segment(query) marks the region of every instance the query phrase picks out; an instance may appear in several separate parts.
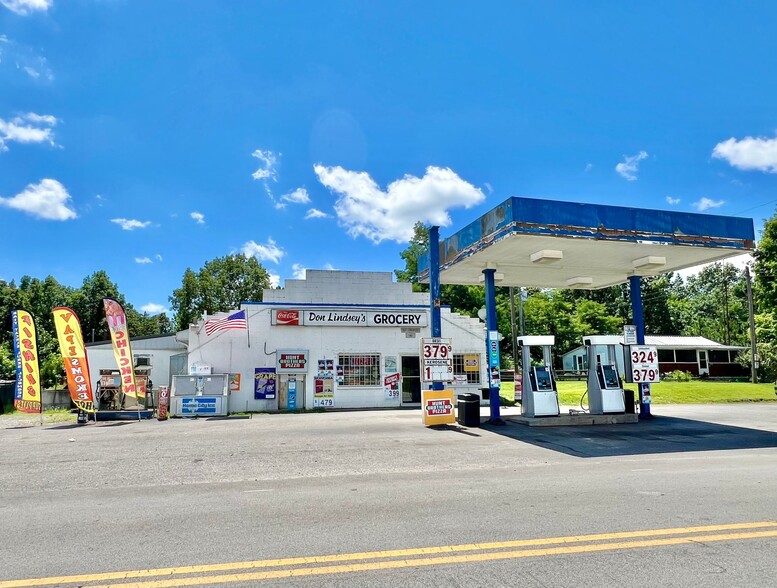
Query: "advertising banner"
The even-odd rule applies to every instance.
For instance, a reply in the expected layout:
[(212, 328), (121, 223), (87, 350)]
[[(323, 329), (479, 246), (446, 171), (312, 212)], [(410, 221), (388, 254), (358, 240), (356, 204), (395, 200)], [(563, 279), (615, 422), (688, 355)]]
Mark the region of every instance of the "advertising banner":
[(168, 386), (160, 386), (159, 391), (157, 419), (160, 420), (167, 420), (170, 401), (170, 391)]
[(314, 407), (334, 407), (334, 379), (330, 376), (322, 376), (314, 378)]
[(114, 354), (120, 372), (122, 392), (127, 396), (135, 397), (139, 395), (135, 377), (133, 360), (125, 312), (119, 301), (109, 298), (103, 299), (107, 323), (110, 331)]
[(290, 349), (279, 349), (277, 352), (277, 363), (276, 367), (277, 373), (294, 373), (307, 372), (308, 368), (308, 350)]
[(67, 307), (57, 307), (53, 309), (54, 323), (66, 374), (67, 382), (71, 400), (81, 411), (95, 413), (93, 392), (89, 376), (89, 370), (80, 323), (78, 318), (74, 311)]
[(14, 408), (20, 412), (35, 413), (42, 413), (40, 378), (37, 343), (35, 324), (32, 315), (24, 310), (12, 310), (12, 322), (16, 369), (16, 385), (14, 399)]
[(379, 311), (315, 309), (298, 309), (273, 309), (271, 316), (271, 324), (275, 326), (330, 326), (334, 327), (345, 326), (384, 327), (425, 327), (428, 323), (427, 310), (410, 311), (406, 310), (385, 310)]
[(431, 426), (455, 423), (454, 400), (454, 391), (451, 389), (443, 390), (422, 390), (422, 421), (425, 426)]
[(276, 398), (276, 386), (277, 378), (275, 368), (255, 368), (255, 399), (272, 399)]

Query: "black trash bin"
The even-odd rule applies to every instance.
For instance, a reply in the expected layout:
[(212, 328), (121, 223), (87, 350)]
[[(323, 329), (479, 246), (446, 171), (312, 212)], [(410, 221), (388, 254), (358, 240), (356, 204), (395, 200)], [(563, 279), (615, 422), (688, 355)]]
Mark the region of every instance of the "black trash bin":
[(479, 427), (480, 423), (480, 395), (472, 393), (462, 394), (457, 396), (458, 403), (457, 408), (457, 423), (466, 427)]
[(625, 413), (630, 414), (635, 414), (635, 391), (630, 389), (624, 389), (624, 395)]

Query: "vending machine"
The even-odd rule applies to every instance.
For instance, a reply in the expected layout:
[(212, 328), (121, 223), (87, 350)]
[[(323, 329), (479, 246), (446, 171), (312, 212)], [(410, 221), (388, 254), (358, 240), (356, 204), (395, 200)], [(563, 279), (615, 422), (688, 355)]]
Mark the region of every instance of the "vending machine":
[(188, 417), (205, 416), (226, 416), (228, 412), (228, 396), (229, 374), (205, 374), (201, 375), (192, 374), (188, 375), (173, 375), (170, 402), (170, 416)]
[(583, 341), (586, 348), (588, 365), (588, 385), (587, 389), (590, 414), (625, 413), (624, 391), (618, 372), (616, 356), (616, 350), (621, 344), (621, 337), (613, 335), (584, 336)]
[[(556, 383), (552, 368), (552, 348), (555, 343), (555, 336), (550, 336), (523, 336), (517, 338), (517, 344), (521, 347), (523, 372), (522, 415), (530, 417), (545, 416), (559, 416), (558, 396)], [(531, 347), (541, 347), (543, 359), (541, 364), (532, 365), (531, 352)]]

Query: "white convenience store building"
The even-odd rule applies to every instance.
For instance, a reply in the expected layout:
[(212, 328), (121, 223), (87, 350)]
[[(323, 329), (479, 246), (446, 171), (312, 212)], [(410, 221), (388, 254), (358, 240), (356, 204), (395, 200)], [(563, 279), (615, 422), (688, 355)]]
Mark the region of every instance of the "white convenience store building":
[[(421, 339), (431, 336), (429, 294), (412, 292), (411, 284), (394, 282), (390, 272), (370, 272), (307, 270), (305, 280), (286, 280), (284, 289), (264, 289), (262, 302), (243, 302), (247, 327), (207, 332), (206, 322), (234, 316), (237, 310), (204, 318), (177, 337), (188, 345), (188, 370), (191, 377), (204, 374), (229, 374), (228, 412), (323, 408), (383, 408), (420, 405), (420, 390), (430, 386), (422, 381), (420, 354)], [(487, 385), (484, 359), (485, 331), (482, 321), (454, 313), (444, 306), (441, 310), (442, 337), (451, 339), (455, 380), (450, 385), (456, 393), (481, 392)]]

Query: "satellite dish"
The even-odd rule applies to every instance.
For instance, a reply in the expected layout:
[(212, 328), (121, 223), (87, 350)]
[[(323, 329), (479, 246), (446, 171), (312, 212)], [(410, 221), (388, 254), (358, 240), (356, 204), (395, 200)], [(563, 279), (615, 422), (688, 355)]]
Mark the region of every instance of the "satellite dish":
[(484, 322), (486, 321), (487, 312), (484, 306), (483, 308), (479, 309), (477, 314), (480, 320)]

